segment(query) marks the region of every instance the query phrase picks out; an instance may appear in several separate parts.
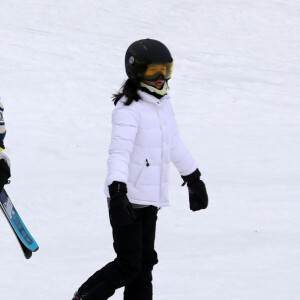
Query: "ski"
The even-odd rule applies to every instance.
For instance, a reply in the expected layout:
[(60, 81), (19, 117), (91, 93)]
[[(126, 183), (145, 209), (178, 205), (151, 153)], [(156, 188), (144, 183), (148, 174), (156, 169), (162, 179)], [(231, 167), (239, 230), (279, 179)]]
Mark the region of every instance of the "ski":
[(36, 242), (26, 227), (18, 213), (9, 197), (3, 188), (0, 194), (0, 207), (14, 232), (17, 239), (20, 245), (26, 259), (29, 259), (32, 255), (32, 253), (37, 251), (39, 248)]

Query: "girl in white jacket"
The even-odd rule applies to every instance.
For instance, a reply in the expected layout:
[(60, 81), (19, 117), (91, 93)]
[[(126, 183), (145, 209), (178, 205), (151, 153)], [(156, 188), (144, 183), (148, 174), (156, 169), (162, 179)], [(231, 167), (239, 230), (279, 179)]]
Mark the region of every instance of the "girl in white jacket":
[(152, 268), (158, 262), (154, 247), (156, 221), (158, 208), (168, 205), (168, 193), (169, 163), (172, 161), (179, 171), (189, 190), (190, 209), (194, 211), (207, 208), (208, 199), (204, 183), (200, 179), (200, 173), (194, 160), (180, 139), (170, 99), (167, 93), (168, 84), (173, 68), (173, 60), (169, 51), (165, 45), (158, 41), (149, 39), (135, 41), (128, 49), (125, 56), (125, 65), (128, 78), (120, 92), (114, 96), (115, 107), (112, 117), (112, 131), (108, 162), (108, 173), (105, 185), (105, 193), (108, 198), (110, 219), (113, 231), (114, 248), (117, 255), (116, 259), (99, 270), (84, 283), (75, 294), (73, 300), (105, 300), (112, 296), (117, 288), (124, 287), (124, 300), (152, 300)]

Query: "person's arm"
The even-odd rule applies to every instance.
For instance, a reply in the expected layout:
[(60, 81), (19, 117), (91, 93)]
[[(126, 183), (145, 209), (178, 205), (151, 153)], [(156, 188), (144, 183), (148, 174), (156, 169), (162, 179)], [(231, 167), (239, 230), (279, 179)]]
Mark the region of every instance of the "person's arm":
[(124, 182), (126, 185), (128, 178), (128, 168), (130, 160), (130, 156), (134, 146), (135, 139), (138, 129), (138, 114), (134, 110), (127, 106), (119, 106), (113, 111), (112, 120), (112, 126), (111, 141), (109, 149), (108, 166), (108, 176), (107, 180), (108, 186), (114, 181)]
[(184, 144), (180, 137), (177, 125), (173, 113), (173, 125), (172, 123), (173, 131), (171, 151), (171, 159), (174, 164), (178, 170), (181, 176), (184, 181), (183, 186), (187, 183), (189, 195), (190, 210), (195, 211), (207, 208), (208, 204), (208, 197), (206, 189), (204, 182), (200, 178), (201, 174), (198, 169), (197, 164)]
[(189, 175), (197, 169), (197, 163), (193, 158), (186, 146), (184, 144), (179, 134), (178, 126), (177, 125), (173, 111), (172, 110), (171, 129), (171, 160), (179, 172), (181, 176)]
[(0, 150), (1, 152), (4, 148), (5, 149), (4, 143), (4, 139), (6, 134), (6, 130), (5, 125), (3, 114), (4, 108), (1, 102), (0, 103)]
[(108, 176), (107, 181), (110, 197), (109, 213), (112, 226), (123, 226), (132, 223), (135, 218), (132, 206), (127, 196), (127, 184), (129, 169), (130, 156), (134, 146), (135, 139), (138, 129), (138, 115), (134, 110), (127, 106), (120, 106), (113, 111), (112, 122), (112, 128), (111, 141), (109, 149), (108, 168)]

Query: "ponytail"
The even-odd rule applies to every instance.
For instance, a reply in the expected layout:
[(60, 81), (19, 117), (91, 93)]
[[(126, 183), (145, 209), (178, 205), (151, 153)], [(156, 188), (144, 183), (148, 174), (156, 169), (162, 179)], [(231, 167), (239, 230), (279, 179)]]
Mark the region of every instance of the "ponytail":
[(112, 100), (114, 103), (114, 105), (117, 105), (118, 101), (124, 96), (128, 99), (126, 101), (124, 104), (128, 106), (134, 101), (137, 101), (141, 99), (137, 92), (139, 88), (138, 82), (127, 79), (126, 81), (121, 88), (120, 91), (112, 96)]

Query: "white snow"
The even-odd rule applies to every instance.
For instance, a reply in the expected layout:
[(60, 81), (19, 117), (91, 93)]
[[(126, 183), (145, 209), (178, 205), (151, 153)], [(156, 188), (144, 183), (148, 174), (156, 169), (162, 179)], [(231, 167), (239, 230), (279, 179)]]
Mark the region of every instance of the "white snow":
[[(7, 126), (6, 151), (12, 162), (12, 182), (6, 189), (25, 223), (39, 244), (40, 250), (26, 262), (4, 217), (0, 215), (0, 300), (12, 300), (71, 299), (74, 292), (87, 277), (114, 258), (111, 233), (103, 187), (106, 171), (107, 152), (110, 136), (111, 94), (117, 91), (126, 77), (124, 70), (124, 54), (130, 43), (138, 39), (150, 37), (163, 41), (173, 53), (175, 68), (170, 84), (174, 109), (183, 139), (198, 162), (210, 196), (210, 204), (208, 210), (195, 213), (189, 211), (186, 187), (181, 187), (181, 180), (175, 168), (171, 168), (170, 197), (173, 206), (160, 210), (156, 245), (160, 261), (154, 272), (154, 300), (297, 300), (300, 293), (300, 193), (299, 189), (300, 171), (300, 0), (222, 0), (153, 1), (42, 0), (2, 0), (0, 4), (0, 95), (5, 108), (5, 118)], [(123, 299), (120, 290), (110, 299)]]

